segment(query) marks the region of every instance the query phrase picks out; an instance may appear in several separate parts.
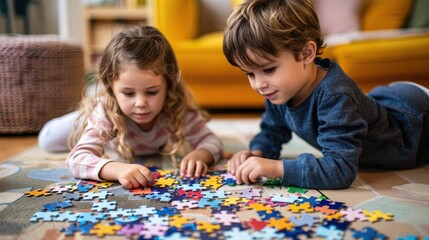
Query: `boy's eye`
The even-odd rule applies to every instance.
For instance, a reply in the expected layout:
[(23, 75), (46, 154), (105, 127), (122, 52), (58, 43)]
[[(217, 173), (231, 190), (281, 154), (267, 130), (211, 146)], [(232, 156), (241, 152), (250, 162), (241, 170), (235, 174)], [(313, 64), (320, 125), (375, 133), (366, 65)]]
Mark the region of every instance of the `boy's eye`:
[(276, 67), (272, 67), (272, 68), (265, 69), (263, 70), (265, 74), (266, 73), (273, 73), (276, 69)]
[(254, 77), (254, 74), (250, 72), (248, 72), (247, 74), (246, 72), (247, 77), (252, 78)]

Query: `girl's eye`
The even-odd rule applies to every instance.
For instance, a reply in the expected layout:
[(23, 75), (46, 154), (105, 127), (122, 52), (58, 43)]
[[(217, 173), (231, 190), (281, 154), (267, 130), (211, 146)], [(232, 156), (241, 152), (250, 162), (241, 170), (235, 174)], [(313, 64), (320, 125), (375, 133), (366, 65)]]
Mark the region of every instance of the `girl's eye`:
[(152, 96), (157, 94), (159, 92), (157, 91), (149, 91), (145, 93), (147, 93), (147, 94)]
[(132, 92), (123, 92), (123, 95), (129, 97), (131, 97), (135, 94)]
[(276, 68), (277, 67), (273, 67), (271, 68), (265, 69), (263, 70), (265, 74), (266, 73), (271, 73), (275, 72)]

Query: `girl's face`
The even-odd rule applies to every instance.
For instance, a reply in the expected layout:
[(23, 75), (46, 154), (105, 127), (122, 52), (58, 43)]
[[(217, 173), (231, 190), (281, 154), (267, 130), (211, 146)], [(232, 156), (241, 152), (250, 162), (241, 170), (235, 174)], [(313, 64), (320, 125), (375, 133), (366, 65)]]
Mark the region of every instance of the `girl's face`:
[(124, 114), (135, 122), (142, 130), (147, 131), (151, 130), (158, 115), (162, 110), (166, 97), (167, 85), (166, 81), (161, 74), (157, 75), (151, 70), (142, 70), (133, 65), (128, 67), (120, 74), (118, 78), (113, 84), (113, 92), (118, 102), (120, 108)]
[(252, 88), (261, 95), (268, 99), (274, 104), (279, 105), (284, 104), (291, 100), (294, 106), (298, 105), (304, 101), (311, 93), (317, 83), (313, 68), (310, 63), (304, 68), (304, 61), (296, 61), (293, 54), (288, 51), (282, 50), (277, 57), (270, 59), (261, 58), (249, 51), (248, 52), (249, 57), (256, 62), (261, 62), (263, 67), (241, 67), (242, 71), (246, 73)]

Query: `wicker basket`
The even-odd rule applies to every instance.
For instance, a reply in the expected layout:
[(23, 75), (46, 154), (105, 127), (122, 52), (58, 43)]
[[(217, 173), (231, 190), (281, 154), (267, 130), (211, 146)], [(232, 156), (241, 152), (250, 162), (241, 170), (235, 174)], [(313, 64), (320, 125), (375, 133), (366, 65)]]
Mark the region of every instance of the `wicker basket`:
[(0, 134), (34, 133), (40, 131), (41, 127), (50, 119), (64, 114), (74, 109), (80, 99), (83, 83), (83, 54), (81, 45), (47, 35), (49, 36), (26, 36), (0, 37)]

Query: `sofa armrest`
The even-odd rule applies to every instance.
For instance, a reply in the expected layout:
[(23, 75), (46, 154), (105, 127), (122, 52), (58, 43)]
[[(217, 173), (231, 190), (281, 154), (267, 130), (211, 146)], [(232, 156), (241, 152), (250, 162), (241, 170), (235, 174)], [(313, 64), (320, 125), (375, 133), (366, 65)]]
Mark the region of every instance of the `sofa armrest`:
[(199, 0), (156, 0), (153, 5), (154, 25), (164, 34), (171, 44), (176, 40), (190, 39), (196, 37), (198, 33), (198, 24)]

